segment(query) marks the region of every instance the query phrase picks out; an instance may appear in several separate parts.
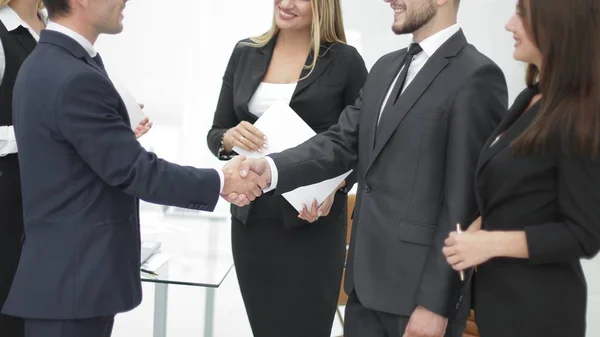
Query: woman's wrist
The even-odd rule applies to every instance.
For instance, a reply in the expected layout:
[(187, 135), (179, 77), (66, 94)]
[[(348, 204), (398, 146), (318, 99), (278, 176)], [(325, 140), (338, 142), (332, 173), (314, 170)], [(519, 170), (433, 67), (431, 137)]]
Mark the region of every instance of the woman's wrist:
[(490, 248), (491, 258), (496, 257), (521, 258), (529, 258), (527, 243), (525, 233), (524, 231), (498, 231), (496, 232), (487, 232), (487, 238), (486, 240), (487, 244)]
[(230, 131), (233, 129), (228, 129), (223, 135), (222, 141), (222, 145), (225, 152), (229, 154), (233, 151), (231, 142)]

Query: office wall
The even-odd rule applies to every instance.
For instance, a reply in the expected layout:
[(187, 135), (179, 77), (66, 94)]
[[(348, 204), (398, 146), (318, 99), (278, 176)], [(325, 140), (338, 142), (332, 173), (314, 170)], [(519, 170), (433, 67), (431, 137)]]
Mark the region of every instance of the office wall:
[[(139, 101), (146, 105), (145, 111), (155, 123), (154, 129), (142, 139), (142, 143), (167, 159), (184, 164), (215, 167), (222, 165), (209, 152), (206, 145), (206, 133), (210, 127), (221, 84), (221, 79), (235, 41), (264, 32), (270, 25), (272, 13), (272, 0), (249, 1), (245, 0), (171, 0), (167, 2), (155, 0), (132, 0), (127, 3), (124, 32), (116, 36), (102, 36), (96, 44), (111, 75), (126, 84)], [(504, 25), (514, 11), (515, 0), (462, 0), (459, 21), (471, 43), (499, 64), (504, 71), (509, 84), (511, 101), (523, 87), (523, 67), (512, 59), (512, 36), (504, 30)], [(345, 23), (350, 43), (358, 48), (370, 68), (381, 55), (406, 46), (410, 41), (410, 36), (396, 36), (390, 31), (394, 13), (383, 0), (342, 0)], [(227, 205), (221, 203), (217, 210), (227, 213)]]

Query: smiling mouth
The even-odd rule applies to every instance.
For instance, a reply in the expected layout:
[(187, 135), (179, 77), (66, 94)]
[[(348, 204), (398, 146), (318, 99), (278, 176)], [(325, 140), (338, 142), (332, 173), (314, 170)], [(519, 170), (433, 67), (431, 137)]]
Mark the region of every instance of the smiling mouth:
[(406, 9), (405, 7), (394, 7), (392, 8), (394, 11), (394, 15), (399, 15), (405, 13)]
[(296, 15), (287, 11), (283, 10), (284, 9), (279, 8), (279, 13), (282, 18), (287, 19), (292, 19), (296, 17)]

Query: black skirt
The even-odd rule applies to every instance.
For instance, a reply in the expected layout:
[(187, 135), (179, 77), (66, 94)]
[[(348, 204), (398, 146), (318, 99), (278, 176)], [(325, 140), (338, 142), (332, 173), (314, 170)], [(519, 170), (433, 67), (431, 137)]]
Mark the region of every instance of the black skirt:
[(330, 337), (339, 293), (342, 273), (345, 259), (347, 220), (347, 196), (338, 192), (337, 199), (328, 215), (311, 224), (291, 229), (284, 228), (281, 207), (291, 207), (283, 197), (262, 196), (254, 202), (245, 225), (236, 218), (232, 218), (232, 244), (234, 261), (239, 284), (254, 337), (297, 337)]

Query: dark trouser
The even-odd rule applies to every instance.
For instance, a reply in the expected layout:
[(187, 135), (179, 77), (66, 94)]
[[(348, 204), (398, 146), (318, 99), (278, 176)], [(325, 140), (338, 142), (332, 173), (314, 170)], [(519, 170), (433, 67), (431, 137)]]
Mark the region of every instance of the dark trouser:
[[(404, 333), (410, 317), (396, 315), (369, 309), (362, 305), (354, 289), (349, 296), (345, 310), (344, 337), (402, 337)], [(466, 326), (466, 323), (449, 322), (446, 331), (445, 337), (461, 337)]]
[[(23, 220), (21, 194), (20, 177), (17, 154), (11, 154), (6, 156), (0, 157), (0, 309), (1, 309), (8, 295), (17, 267), (21, 249), (21, 245), (23, 233)], [(21, 319), (0, 314), (0, 336), (15, 337), (22, 337), (24, 334), (23, 329), (23, 322)]]
[(114, 320), (114, 316), (106, 316), (102, 317), (76, 320), (43, 320), (25, 319), (25, 337), (110, 337), (112, 332)]

